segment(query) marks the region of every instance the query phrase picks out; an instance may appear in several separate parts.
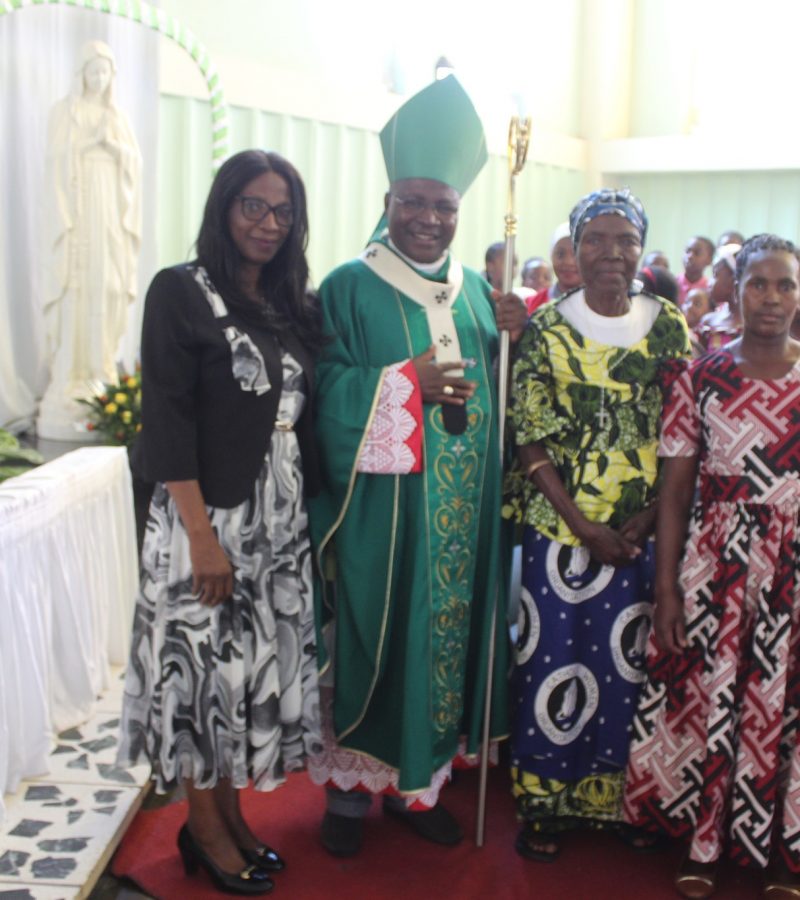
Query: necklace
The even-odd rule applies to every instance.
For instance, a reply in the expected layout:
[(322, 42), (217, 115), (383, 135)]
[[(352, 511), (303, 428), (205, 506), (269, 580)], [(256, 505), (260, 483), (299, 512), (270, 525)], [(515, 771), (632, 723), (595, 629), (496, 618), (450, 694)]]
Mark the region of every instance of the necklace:
[(604, 383), (601, 387), (600, 408), (596, 416), (596, 417), (600, 430), (604, 432), (606, 425), (606, 421), (609, 417), (605, 410), (605, 387)]

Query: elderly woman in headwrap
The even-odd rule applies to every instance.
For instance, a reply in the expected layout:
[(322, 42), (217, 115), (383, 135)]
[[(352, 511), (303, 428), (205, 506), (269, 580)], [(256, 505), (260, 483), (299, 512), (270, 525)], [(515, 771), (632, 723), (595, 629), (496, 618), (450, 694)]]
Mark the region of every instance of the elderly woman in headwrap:
[(570, 215), (570, 232), (583, 285), (534, 312), (520, 346), (514, 368), (510, 416), (517, 447), (517, 471), (512, 474), (508, 512), (523, 524), (523, 579), (517, 659), (512, 696), (517, 707), (512, 746), (512, 772), (518, 815), (524, 823), (515, 846), (527, 858), (548, 862), (558, 856), (560, 832), (577, 826), (614, 828), (629, 841), (643, 847), (648, 839), (621, 826), (622, 785), (652, 609), (653, 563), (651, 536), (655, 520), (657, 430), (667, 372), (689, 353), (688, 332), (677, 306), (647, 292), (634, 280), (647, 230), (647, 218), (639, 200), (627, 190), (598, 190), (579, 201)]

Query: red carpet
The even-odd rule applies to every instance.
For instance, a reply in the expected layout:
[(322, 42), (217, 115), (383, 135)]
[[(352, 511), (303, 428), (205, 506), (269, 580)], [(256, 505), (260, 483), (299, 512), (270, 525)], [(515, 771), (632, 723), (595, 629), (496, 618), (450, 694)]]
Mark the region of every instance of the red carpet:
[[(458, 781), (443, 792), (443, 801), (467, 830), (467, 837), (457, 848), (438, 847), (417, 837), (403, 823), (382, 814), (377, 799), (367, 822), (363, 849), (355, 859), (337, 860), (326, 853), (319, 842), (318, 829), (324, 806), (323, 792), (301, 774), (291, 775), (286, 786), (270, 794), (244, 793), (244, 810), (255, 831), (280, 851), (287, 861), (287, 870), (276, 875), (273, 897), (306, 900), (328, 900), (339, 897), (351, 900), (417, 900), (463, 898), (566, 900), (674, 900), (673, 873), (683, 850), (678, 846), (652, 854), (637, 853), (609, 834), (574, 833), (565, 837), (560, 858), (550, 865), (522, 860), (512, 848), (517, 829), (505, 771), (497, 770), (490, 775), (486, 841), (482, 850), (473, 845), (478, 773), (459, 773)], [(186, 803), (176, 803), (159, 809), (140, 812), (130, 827), (113, 861), (114, 875), (129, 878), (159, 900), (220, 898), (204, 873), (186, 878), (176, 847), (176, 835), (186, 816)], [(721, 900), (743, 900), (759, 896), (760, 875), (727, 865), (715, 896)]]

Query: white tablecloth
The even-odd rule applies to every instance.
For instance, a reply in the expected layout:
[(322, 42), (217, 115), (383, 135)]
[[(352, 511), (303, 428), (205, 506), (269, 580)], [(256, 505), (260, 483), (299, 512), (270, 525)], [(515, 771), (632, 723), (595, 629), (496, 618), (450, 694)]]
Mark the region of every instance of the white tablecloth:
[[(47, 773), (47, 758), (57, 732), (84, 722), (91, 715), (96, 698), (109, 684), (109, 665), (126, 663), (138, 577), (138, 566), (132, 491), (126, 452), (122, 448), (94, 447), (75, 450), (22, 476), (0, 484), (0, 794), (15, 790), (21, 779)], [(4, 816), (0, 799), (0, 824)]]

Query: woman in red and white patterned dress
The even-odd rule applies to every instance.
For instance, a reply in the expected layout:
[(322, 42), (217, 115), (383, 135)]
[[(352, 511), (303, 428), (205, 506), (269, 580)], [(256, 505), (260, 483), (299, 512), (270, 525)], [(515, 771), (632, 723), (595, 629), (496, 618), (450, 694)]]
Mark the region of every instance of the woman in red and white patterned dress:
[(656, 605), (653, 636), (648, 653), (648, 680), (639, 705), (627, 777), (625, 812), (630, 822), (691, 841), (675, 882), (683, 897), (708, 897), (715, 889), (718, 862), (724, 851), (736, 862), (768, 870), (765, 896), (776, 899), (800, 896), (800, 515), (800, 343), (789, 335), (800, 300), (800, 283), (794, 245), (773, 235), (759, 235), (746, 242), (737, 259), (737, 289), (744, 321), (744, 335), (721, 350), (691, 364), (674, 383), (664, 411), (660, 453), (664, 461), (656, 537)]

